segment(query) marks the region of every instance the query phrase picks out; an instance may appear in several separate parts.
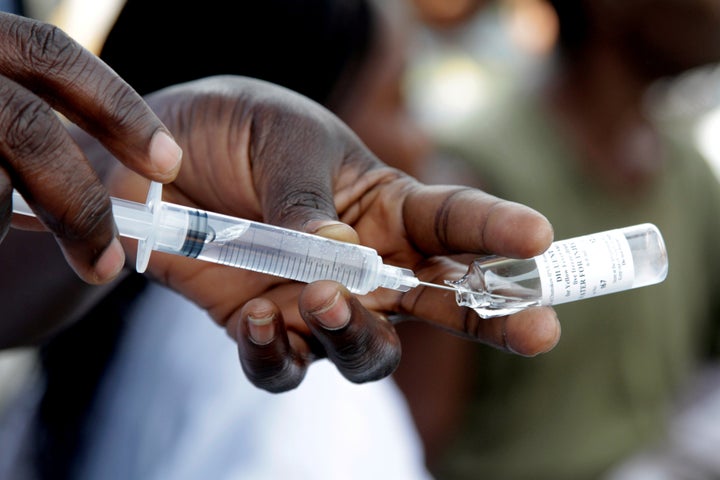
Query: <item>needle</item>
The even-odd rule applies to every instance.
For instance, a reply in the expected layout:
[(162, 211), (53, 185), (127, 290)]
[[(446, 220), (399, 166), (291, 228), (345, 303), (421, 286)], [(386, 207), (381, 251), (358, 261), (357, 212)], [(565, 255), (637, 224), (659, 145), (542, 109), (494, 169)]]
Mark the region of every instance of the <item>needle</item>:
[(436, 288), (450, 291), (454, 292), (458, 292), (456, 288), (444, 285), (436, 284), (427, 282), (419, 281), (419, 285)]

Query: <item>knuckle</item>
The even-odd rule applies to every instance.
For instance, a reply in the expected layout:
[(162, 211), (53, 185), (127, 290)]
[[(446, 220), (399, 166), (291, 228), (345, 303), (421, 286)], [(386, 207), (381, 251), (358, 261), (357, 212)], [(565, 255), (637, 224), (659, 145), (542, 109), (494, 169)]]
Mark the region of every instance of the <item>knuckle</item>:
[(349, 343), (342, 347), (331, 357), (346, 378), (355, 383), (364, 383), (379, 380), (388, 376), (394, 372), (400, 363), (401, 352), (397, 345), (381, 339), (367, 337), (366, 341), (354, 345)]
[(259, 364), (256, 362), (247, 362), (252, 365), (247, 365), (246, 362), (242, 362), (244, 372), (249, 381), (255, 386), (272, 393), (280, 393), (289, 391), (298, 387), (304, 378), (305, 370), (295, 363), (290, 359), (285, 359), (280, 362), (270, 362)]
[(27, 45), (26, 58), (32, 68), (40, 73), (49, 75), (72, 74), (83, 70), (87, 65), (87, 61), (82, 61), (84, 49), (58, 27), (50, 24), (39, 22), (33, 22), (28, 29), (21, 30), (26, 33), (25, 44)]
[(115, 75), (100, 61), (57, 26), (37, 21), (23, 19), (17, 21), (13, 28), (9, 28), (5, 33), (17, 47), (17, 61), (0, 62), (0, 73), (6, 73), (9, 78), (14, 78), (37, 91), (46, 90), (54, 85), (80, 87), (87, 93), (92, 95), (96, 102), (100, 102), (106, 114), (122, 128), (139, 120), (138, 115), (150, 114), (148, 109), (137, 109), (138, 105), (142, 105), (142, 99), (134, 90), (121, 79)]
[(32, 21), (23, 21), (14, 29), (15, 43), (22, 46), (22, 68), (8, 73), (10, 77), (21, 78), (39, 90), (46, 88), (47, 80), (59, 85), (79, 85), (88, 92), (92, 92), (96, 98), (107, 104), (107, 111), (114, 121), (123, 124), (135, 120), (132, 114), (141, 99), (139, 95), (121, 79), (114, 75), (103, 75), (104, 64), (58, 27), (47, 23)]
[(47, 136), (47, 119), (53, 114), (48, 104), (21, 90), (0, 91), (0, 124), (5, 128), (2, 140), (8, 150), (17, 155), (24, 157), (34, 155)]
[(335, 211), (334, 199), (332, 197), (332, 188), (325, 184), (326, 180), (320, 176), (311, 176), (301, 172), (293, 172), (293, 166), (288, 166), (286, 162), (278, 162), (263, 166), (263, 189), (264, 193), (262, 202), (265, 206), (268, 221), (283, 225), (291, 225), (302, 224), (306, 219), (308, 211), (322, 211), (332, 215)]
[(310, 179), (306, 181), (301, 180), (296, 183), (293, 190), (282, 194), (276, 213), (280, 219), (291, 221), (296, 217), (302, 215), (302, 210), (310, 209), (330, 212), (334, 212), (334, 203), (325, 190), (321, 188), (318, 182)]
[(499, 317), (488, 319), (484, 319), (471, 309), (467, 309), (465, 313), (460, 331), (461, 335), (469, 340), (483, 344), (505, 352), (514, 352), (510, 346), (507, 333), (507, 317)]
[(99, 185), (85, 185), (84, 188), (77, 189), (75, 194), (69, 194), (66, 208), (55, 224), (49, 225), (58, 237), (65, 240), (73, 241), (86, 238), (97, 233), (112, 220), (112, 210), (110, 202), (103, 187)]
[(125, 82), (118, 78), (114, 78), (105, 85), (100, 97), (106, 102), (105, 109), (112, 118), (112, 122), (123, 129), (127, 129), (139, 124), (143, 115), (148, 111), (146, 108), (138, 109), (138, 105), (142, 105), (142, 101), (139, 95), (130, 87)]
[(434, 234), (440, 243), (440, 244), (445, 246), (449, 245), (451, 239), (449, 238), (450, 227), (453, 223), (453, 217), (454, 209), (457, 208), (455, 203), (461, 195), (470, 190), (470, 187), (459, 187), (449, 192), (447, 196), (442, 202), (435, 215), (434, 226)]
[(483, 321), (479, 315), (471, 309), (465, 309), (461, 332), (471, 338), (477, 340), (481, 340), (481, 326), (483, 326)]
[[(285, 103), (280, 102), (278, 98), (271, 98), (253, 103), (250, 114), (250, 128), (253, 135), (253, 145), (257, 153), (261, 153), (267, 150), (275, 153), (278, 149), (286, 150), (288, 154), (296, 155), (299, 148), (304, 147), (303, 151), (320, 153), (324, 150), (338, 149), (339, 155), (341, 142), (337, 142), (338, 136), (335, 130), (336, 122), (328, 121), (324, 111), (319, 111), (313, 103), (300, 103), (293, 97), (288, 97)], [(274, 133), (282, 130), (283, 136), (280, 142)]]

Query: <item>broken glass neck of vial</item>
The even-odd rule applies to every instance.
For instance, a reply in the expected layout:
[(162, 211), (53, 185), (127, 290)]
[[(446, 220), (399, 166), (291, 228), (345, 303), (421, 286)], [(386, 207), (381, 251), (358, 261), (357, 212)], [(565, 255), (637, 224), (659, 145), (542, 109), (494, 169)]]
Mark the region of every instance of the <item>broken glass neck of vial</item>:
[(540, 284), (536, 263), (534, 259), (518, 260), (492, 256), (475, 259), (471, 264), (466, 274), (458, 280), (445, 282), (456, 289), (456, 300), (459, 306), (464, 306), (474, 309), (483, 319), (511, 314), (532, 306), (541, 305)]

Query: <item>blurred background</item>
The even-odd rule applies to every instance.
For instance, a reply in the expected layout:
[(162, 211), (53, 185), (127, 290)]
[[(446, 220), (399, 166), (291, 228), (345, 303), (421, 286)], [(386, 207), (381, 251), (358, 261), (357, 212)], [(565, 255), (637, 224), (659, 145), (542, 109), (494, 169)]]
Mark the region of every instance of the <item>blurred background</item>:
[[(490, 2), (481, 0), (408, 0), (415, 9), (409, 13), (415, 17), (409, 62), (404, 85), (406, 97), (414, 117), (433, 136), (442, 138), (480, 113), (492, 114), (492, 109), (497, 107), (495, 99), (517, 82), (532, 81), (540, 74), (558, 39), (558, 19), (552, 7), (545, 0), (502, 0)], [(686, 73), (673, 81), (660, 82), (652, 92), (654, 107), (660, 115), (686, 118), (695, 122), (697, 144), (715, 167), (720, 163), (720, 136), (714, 134), (720, 127), (720, 66), (706, 66)], [(58, 24), (89, 50), (97, 53), (123, 5), (124, 0), (26, 0), (27, 15)]]
[[(556, 13), (546, 0), (442, 1), (417, 0), (418, 7), (426, 9), (417, 26), (405, 84), (408, 102), (415, 119), (436, 139), (445, 141), (470, 122), (484, 115), (493, 116), (502, 106), (501, 98), (521, 86), (536, 82), (542, 77), (558, 41), (559, 25)], [(649, 93), (649, 105), (659, 117), (681, 119), (693, 123), (697, 144), (716, 170), (720, 164), (719, 106), (720, 102), (720, 66), (710, 65), (691, 70), (674, 79), (658, 81)]]

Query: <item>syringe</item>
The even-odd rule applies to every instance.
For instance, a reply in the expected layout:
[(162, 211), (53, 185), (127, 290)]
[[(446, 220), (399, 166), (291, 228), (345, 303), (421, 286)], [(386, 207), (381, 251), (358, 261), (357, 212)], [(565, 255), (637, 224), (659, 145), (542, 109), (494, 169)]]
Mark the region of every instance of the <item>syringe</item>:
[[(371, 248), (337, 241), (288, 229), (161, 201), (162, 185), (153, 181), (145, 204), (111, 197), (114, 218), (120, 235), (138, 240), (136, 267), (138, 272), (145, 272), (152, 250), (199, 259), (308, 283), (318, 280), (333, 280), (343, 284), (353, 293), (365, 294), (380, 287), (403, 291), (422, 285), (455, 291), (453, 287), (422, 282), (408, 269), (384, 264), (377, 252)], [(13, 192), (13, 211), (18, 214), (35, 216), (20, 194)]]

